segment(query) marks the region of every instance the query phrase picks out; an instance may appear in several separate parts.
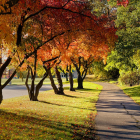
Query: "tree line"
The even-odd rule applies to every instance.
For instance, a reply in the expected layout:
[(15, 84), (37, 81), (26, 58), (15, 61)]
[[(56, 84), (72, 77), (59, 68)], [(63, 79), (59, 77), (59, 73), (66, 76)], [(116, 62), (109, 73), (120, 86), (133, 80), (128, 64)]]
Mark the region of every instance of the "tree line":
[[(94, 5), (95, 2), (83, 0), (79, 1), (69, 0), (61, 0), (57, 1), (36, 0), (19, 0), (15, 1), (9, 0), (4, 0), (0, 2), (0, 39), (1, 49), (4, 54), (7, 58), (3, 63), (0, 68), (0, 104), (3, 100), (2, 93), (2, 89), (11, 81), (15, 74), (19, 71), (23, 71), (27, 70), (28, 72), (26, 80), (26, 86), (28, 90), (30, 100), (37, 101), (38, 94), (41, 87), (45, 78), (49, 75), (53, 89), (56, 94), (64, 94), (62, 80), (60, 76), (60, 69), (69, 72), (70, 79), (70, 90), (76, 90), (73, 88), (72, 69), (75, 68), (78, 74), (78, 88), (83, 88), (83, 81), (87, 73), (87, 71), (93, 62), (103, 61), (105, 65), (107, 59), (108, 53), (115, 47), (115, 42), (118, 38), (116, 34), (117, 29), (115, 28), (113, 18), (113, 14), (108, 14), (109, 12), (107, 10), (97, 11), (97, 9)], [(4, 84), (1, 83), (2, 76), (5, 69), (10, 66), (15, 67), (14, 71)], [(38, 68), (39, 70), (45, 73), (44, 74), (40, 82), (35, 86), (35, 80)], [(52, 73), (53, 69), (56, 73), (58, 82), (58, 89), (55, 84), (52, 77)], [(31, 86), (28, 85), (29, 73), (31, 76)], [(106, 4), (106, 1), (101, 1), (100, 4)]]

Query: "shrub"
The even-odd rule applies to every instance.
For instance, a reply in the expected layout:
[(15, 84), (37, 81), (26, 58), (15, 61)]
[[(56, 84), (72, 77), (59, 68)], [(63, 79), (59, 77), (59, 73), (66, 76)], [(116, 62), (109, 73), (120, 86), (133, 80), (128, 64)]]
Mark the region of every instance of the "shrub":
[(118, 80), (119, 84), (123, 85), (123, 84), (132, 86), (133, 85), (139, 84), (140, 82), (140, 76), (139, 72), (127, 72), (129, 73), (125, 73), (121, 74), (121, 75)]

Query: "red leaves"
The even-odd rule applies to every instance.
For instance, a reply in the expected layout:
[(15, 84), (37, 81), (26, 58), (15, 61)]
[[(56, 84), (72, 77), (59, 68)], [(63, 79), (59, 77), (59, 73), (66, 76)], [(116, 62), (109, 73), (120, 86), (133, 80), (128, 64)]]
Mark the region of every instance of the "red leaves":
[(118, 6), (121, 5), (125, 7), (129, 4), (129, 0), (118, 0), (117, 3)]

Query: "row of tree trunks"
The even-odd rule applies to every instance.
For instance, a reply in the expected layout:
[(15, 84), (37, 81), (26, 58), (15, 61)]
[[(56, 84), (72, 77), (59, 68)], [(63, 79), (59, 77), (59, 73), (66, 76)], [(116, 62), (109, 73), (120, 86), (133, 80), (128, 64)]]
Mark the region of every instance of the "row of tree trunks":
[[(42, 78), (36, 86), (35, 88), (35, 84), (36, 72), (37, 56), (37, 52), (35, 52), (34, 57), (35, 55), (34, 60), (34, 69), (29, 66), (28, 67), (28, 73), (26, 79), (25, 85), (26, 85), (28, 92), (30, 101), (38, 101), (38, 99), (39, 91), (43, 84), (43, 82), (48, 75), (49, 71), (50, 68), (46, 69), (48, 68), (44, 66), (44, 68), (46, 71), (46, 72)], [(29, 74), (31, 71), (31, 87), (29, 87), (28, 82)]]
[[(52, 85), (55, 94), (65, 95), (64, 94), (64, 92), (63, 85), (61, 77), (60, 72), (59, 72), (57, 67), (55, 67), (55, 72), (57, 77), (58, 85), (58, 89), (57, 86), (55, 84), (54, 79), (53, 81), (53, 77), (50, 70), (49, 72), (49, 76), (51, 83), (51, 87)], [(69, 75), (70, 87), (70, 91), (75, 91), (75, 89), (73, 87), (73, 78), (71, 70), (71, 65), (69, 68)]]

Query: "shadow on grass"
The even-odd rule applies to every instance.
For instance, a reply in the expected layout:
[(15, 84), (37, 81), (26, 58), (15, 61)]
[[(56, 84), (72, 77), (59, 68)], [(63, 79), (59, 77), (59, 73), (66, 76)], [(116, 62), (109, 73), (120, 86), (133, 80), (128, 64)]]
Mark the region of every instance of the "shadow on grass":
[[(5, 111), (1, 109), (0, 112), (0, 131), (1, 135), (0, 138), (3, 139), (19, 139), (24, 137), (24, 139), (38, 139), (41, 137), (42, 139), (46, 139), (49, 137), (52, 139), (59, 139), (62, 137), (68, 139), (83, 140), (87, 139), (90, 140), (94, 140), (93, 133), (93, 129), (92, 129), (86, 125), (81, 125), (69, 123), (65, 123), (60, 121), (60, 120), (55, 119), (55, 121), (49, 119), (49, 116), (45, 116), (43, 119), (38, 117), (31, 117), (27, 115), (21, 115), (23, 114), (27, 114), (27, 112), (23, 112), (21, 111), (16, 113), (8, 112)], [(33, 113), (32, 116), (34, 115)], [(89, 133), (84, 133), (87, 132)], [(88, 134), (91, 133), (90, 135)]]
[(134, 87), (122, 89), (124, 90), (124, 92), (128, 93), (129, 96), (137, 97), (136, 96), (140, 97), (140, 86), (136, 87)]
[(91, 89), (87, 88), (79, 89), (78, 88), (75, 90), (79, 91), (83, 91), (92, 92), (100, 91), (102, 90), (96, 89)]
[[(49, 104), (59, 106), (65, 106), (73, 108), (82, 109), (94, 111), (94, 109), (85, 108), (81, 107), (83, 108), (77, 107), (66, 105), (58, 104), (44, 101), (37, 101), (42, 103)], [(86, 102), (89, 102), (93, 103), (95, 101), (90, 101), (92, 100)]]
[(63, 96), (69, 97), (72, 98), (80, 98), (82, 97), (73, 96), (65, 94)]
[[(85, 88), (81, 89), (75, 88), (77, 92), (78, 91), (84, 91), (91, 92), (102, 91), (98, 89), (93, 89)], [(64, 87), (65, 90), (69, 90), (69, 87)]]

